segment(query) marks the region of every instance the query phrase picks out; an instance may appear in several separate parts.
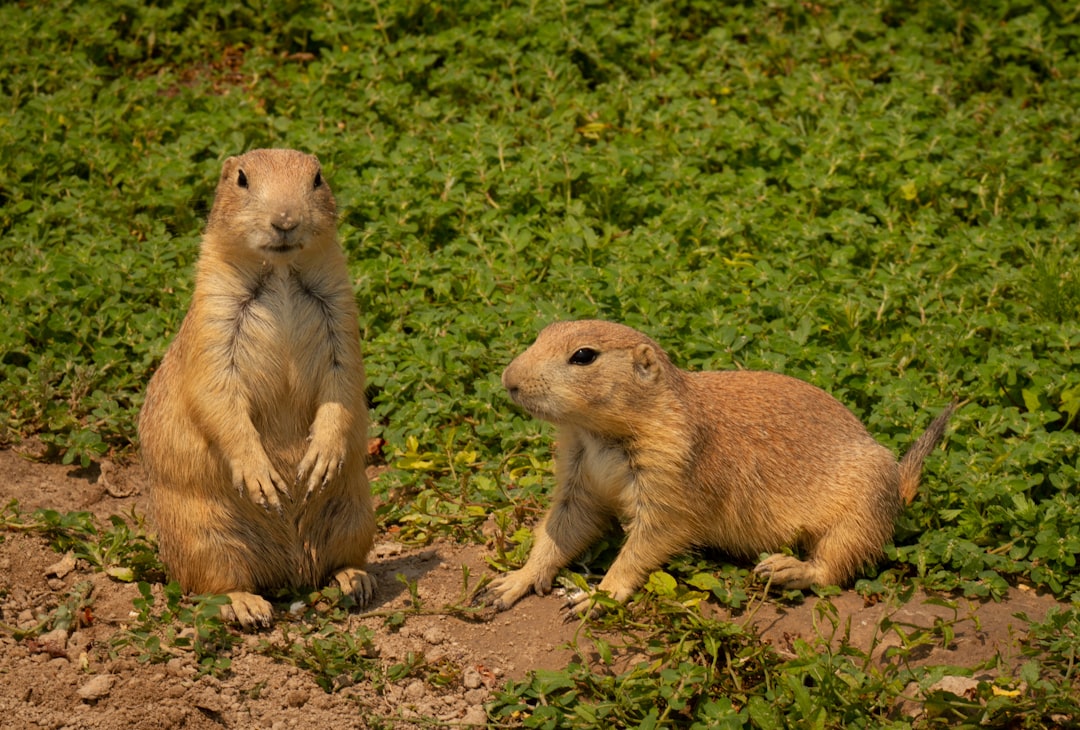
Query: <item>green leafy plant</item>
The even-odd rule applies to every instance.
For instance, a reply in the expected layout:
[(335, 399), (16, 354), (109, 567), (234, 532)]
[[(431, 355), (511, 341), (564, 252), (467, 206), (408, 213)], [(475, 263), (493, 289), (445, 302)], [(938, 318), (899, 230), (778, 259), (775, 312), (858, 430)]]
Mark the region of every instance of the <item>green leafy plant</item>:
[(314, 631), (308, 626), (296, 627), (289, 624), (281, 624), (282, 635), (281, 642), (284, 648), (273, 648), (268, 643), (263, 649), (264, 653), (292, 664), (311, 673), (317, 684), (328, 692), (340, 690), (370, 677), (379, 670), (371, 642), (372, 631), (361, 626), (354, 632), (342, 631), (328, 621)]
[(17, 501), (10, 501), (0, 513), (1, 524), (5, 530), (37, 533), (47, 538), (55, 549), (62, 553), (70, 552), (74, 558), (85, 560), (95, 569), (105, 572), (114, 579), (126, 582), (141, 580), (161, 580), (164, 575), (164, 567), (157, 556), (156, 546), (146, 532), (144, 520), (133, 512), (127, 518), (116, 515), (109, 517), (109, 527), (102, 527), (91, 513), (82, 511), (63, 513), (49, 509), (40, 509), (27, 516), (20, 512)]
[(21, 628), (0, 623), (0, 628), (18, 640), (32, 638), (50, 630), (58, 630), (69, 632), (92, 623), (92, 585), (87, 581), (79, 581), (67, 593), (59, 598), (55, 607), (51, 610), (33, 626)]
[(164, 604), (159, 604), (149, 583), (143, 582), (137, 583), (140, 597), (133, 600), (137, 615), (131, 626), (116, 634), (111, 642), (114, 651), (124, 647), (136, 648), (139, 662), (159, 663), (189, 653), (194, 657), (200, 675), (223, 676), (231, 668), (231, 651), (242, 639), (221, 617), (221, 607), (229, 602), (228, 597), (223, 595), (202, 595), (185, 597), (178, 583), (173, 581), (163, 586)]

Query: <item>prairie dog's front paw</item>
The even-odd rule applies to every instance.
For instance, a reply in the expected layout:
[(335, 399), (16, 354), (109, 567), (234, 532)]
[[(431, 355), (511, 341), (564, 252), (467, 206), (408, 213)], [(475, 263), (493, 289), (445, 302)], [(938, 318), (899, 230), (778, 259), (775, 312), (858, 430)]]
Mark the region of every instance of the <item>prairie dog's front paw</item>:
[(233, 486), (242, 494), (246, 494), (251, 501), (263, 507), (282, 510), (278, 494), (288, 494), (288, 485), (276, 471), (264, 453), (259, 453), (233, 462), (231, 466)]
[(484, 601), (500, 611), (507, 610), (531, 591), (535, 591), (538, 595), (544, 595), (550, 592), (553, 576), (535, 576), (527, 567), (495, 578), (487, 587), (483, 597)]
[(297, 477), (298, 482), (306, 482), (306, 493), (309, 495), (319, 488), (324, 486), (341, 472), (346, 456), (346, 445), (344, 439), (324, 436), (313, 434), (309, 446), (298, 468)]
[(571, 621), (578, 617), (587, 618), (594, 618), (606, 612), (606, 607), (594, 602), (594, 597), (599, 594), (605, 595), (619, 603), (624, 604), (631, 598), (636, 588), (630, 585), (616, 585), (614, 581), (608, 582), (606, 576), (595, 591), (587, 590), (579, 590), (568, 595), (566, 603), (563, 608), (566, 612), (565, 621)]
[(598, 590), (606, 592), (610, 597), (619, 603), (625, 604), (632, 597), (634, 593), (640, 586), (639, 584), (609, 580), (612, 574), (609, 570), (609, 572), (598, 586)]

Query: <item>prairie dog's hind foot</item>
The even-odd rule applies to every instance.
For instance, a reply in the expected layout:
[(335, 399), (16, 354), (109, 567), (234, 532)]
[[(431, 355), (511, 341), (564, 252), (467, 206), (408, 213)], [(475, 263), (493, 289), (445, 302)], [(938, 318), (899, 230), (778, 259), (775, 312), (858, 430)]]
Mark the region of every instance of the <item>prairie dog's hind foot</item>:
[(368, 572), (359, 568), (344, 568), (334, 573), (333, 578), (334, 583), (341, 589), (344, 594), (351, 595), (359, 606), (365, 606), (373, 599), (376, 589), (376, 581)]
[(252, 593), (240, 591), (226, 593), (232, 603), (221, 607), (221, 615), (224, 620), (240, 623), (245, 628), (254, 626), (265, 627), (270, 625), (273, 615), (272, 605), (262, 597)]
[(797, 590), (807, 589), (815, 584), (826, 584), (830, 582), (822, 579), (820, 568), (811, 561), (803, 561), (790, 555), (778, 554), (773, 554), (760, 561), (754, 569), (754, 573), (758, 574), (771, 581), (773, 585), (784, 589)]

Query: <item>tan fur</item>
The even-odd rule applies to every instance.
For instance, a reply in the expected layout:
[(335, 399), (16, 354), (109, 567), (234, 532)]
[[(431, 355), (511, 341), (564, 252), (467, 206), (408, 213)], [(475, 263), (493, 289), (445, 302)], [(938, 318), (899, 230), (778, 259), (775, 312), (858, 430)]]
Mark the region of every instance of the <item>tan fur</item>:
[(320, 585), (329, 579), (364, 603), (375, 585), (364, 569), (375, 530), (372, 500), (365, 473), (367, 414), (356, 308), (345, 259), (336, 237), (336, 203), (316, 158), (293, 150), (256, 150), (225, 161), (201, 247), (194, 296), (180, 330), (149, 385), (139, 424), (142, 458), (150, 479), (150, 513), (158, 529), (162, 559), (186, 592), (229, 593), (234, 616), (243, 623), (267, 623), (272, 607), (256, 593), (276, 588)]
[[(557, 572), (598, 538), (615, 517), (626, 525), (626, 542), (599, 587), (622, 603), (671, 557), (694, 546), (714, 547), (744, 559), (794, 546), (808, 555), (806, 561), (778, 553), (761, 560), (755, 571), (788, 588), (844, 583), (863, 565), (877, 558), (892, 534), (903, 496), (915, 494), (923, 459), (940, 438), (953, 407), (940, 415), (899, 466), (892, 452), (876, 442), (850, 411), (823, 390), (802, 381), (772, 372), (741, 371), (692, 373), (676, 368), (656, 342), (629, 327), (602, 321), (559, 322), (544, 329), (533, 344), (507, 367), (501, 378), (511, 397), (529, 413), (558, 425), (556, 464), (557, 484), (549, 511), (535, 533), (535, 543), (525, 567), (494, 580), (487, 590), (497, 608), (506, 609), (530, 591), (547, 593)], [(585, 348), (599, 354), (591, 364), (572, 364), (571, 357)]]

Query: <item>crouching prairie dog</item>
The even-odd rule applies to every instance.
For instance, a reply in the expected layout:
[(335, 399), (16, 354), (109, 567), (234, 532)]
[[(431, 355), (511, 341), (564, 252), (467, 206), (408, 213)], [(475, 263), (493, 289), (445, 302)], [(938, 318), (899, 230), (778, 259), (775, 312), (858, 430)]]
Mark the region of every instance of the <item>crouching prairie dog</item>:
[[(600, 320), (552, 323), (503, 373), (502, 382), (512, 399), (533, 416), (557, 424), (556, 485), (549, 510), (534, 534), (534, 545), (523, 568), (492, 580), (485, 595), (499, 609), (507, 609), (529, 592), (547, 593), (557, 572), (593, 543), (616, 517), (625, 524), (625, 544), (598, 587), (622, 603), (673, 555), (694, 547), (714, 547), (734, 556), (751, 559), (772, 552), (754, 568), (778, 586), (797, 588), (846, 582), (863, 565), (877, 558), (892, 535), (896, 516), (917, 490), (923, 460), (940, 439), (955, 405), (945, 409), (898, 464), (891, 451), (876, 442), (848, 409), (823, 390), (797, 379), (768, 371), (688, 372), (675, 367), (657, 343), (629, 327)], [(806, 560), (778, 553), (786, 546), (802, 550)], [(570, 606), (584, 609), (587, 595)]]
[(365, 467), (367, 419), (364, 370), (353, 291), (336, 230), (336, 202), (315, 157), (293, 150), (261, 149), (225, 160), (201, 245), (193, 300), (179, 331), (150, 382), (139, 420), (141, 454), (150, 482), (150, 515), (157, 528), (162, 560), (187, 593), (227, 593), (232, 600), (226, 615), (244, 624), (269, 623), (272, 606), (257, 593), (280, 588), (321, 585), (330, 580), (364, 604), (372, 595), (375, 583), (364, 569), (376, 527)]

